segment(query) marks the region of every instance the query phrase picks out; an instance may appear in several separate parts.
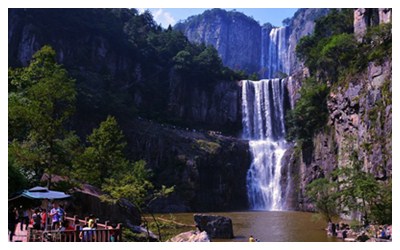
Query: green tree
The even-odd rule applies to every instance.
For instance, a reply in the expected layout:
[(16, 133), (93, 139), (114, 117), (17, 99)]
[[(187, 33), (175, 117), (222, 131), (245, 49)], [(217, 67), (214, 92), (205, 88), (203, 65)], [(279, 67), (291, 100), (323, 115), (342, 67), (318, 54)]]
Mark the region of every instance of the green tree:
[(328, 116), (328, 111), (326, 103), (327, 96), (329, 92), (329, 89), (326, 84), (320, 84), (313, 79), (308, 78), (300, 90), (300, 98), (297, 102), (293, 110), (288, 111), (286, 116), (287, 136), (287, 140), (296, 140), (300, 142), (310, 142), (314, 134), (322, 129), (326, 125)]
[(45, 172), (49, 174), (48, 186), (51, 184), (51, 175), (56, 174), (64, 174), (69, 171), (71, 158), (69, 154), (74, 152), (78, 139), (74, 134), (66, 129), (70, 118), (75, 110), (75, 99), (76, 95), (75, 86), (75, 81), (69, 77), (67, 71), (60, 65), (56, 63), (56, 52), (49, 46), (45, 46), (34, 54), (30, 63), (27, 67), (16, 69), (9, 69), (9, 93), (8, 97), (9, 105), (8, 115), (9, 125), (9, 152), (13, 158), (16, 165), (30, 172), (34, 180), (38, 181)]
[(102, 190), (108, 194), (102, 197), (104, 201), (115, 203), (125, 198), (137, 207), (141, 215), (147, 229), (149, 224), (148, 220), (144, 217), (144, 213), (150, 213), (157, 227), (160, 241), (162, 240), (161, 230), (158, 222), (150, 208), (152, 202), (159, 198), (167, 196), (174, 191), (174, 187), (168, 187), (163, 186), (157, 191), (149, 179), (152, 177), (152, 172), (146, 168), (146, 163), (143, 161), (139, 161), (132, 164), (128, 164), (126, 168), (117, 172), (110, 178), (105, 179), (105, 181), (102, 186)]
[[(340, 193), (340, 203), (342, 207), (342, 212), (349, 214), (353, 211), (357, 211), (361, 213), (364, 224), (370, 223), (372, 219), (377, 219), (375, 218), (371, 218), (371, 214), (375, 207), (384, 206), (386, 201), (388, 200), (382, 199), (383, 191), (381, 186), (372, 174), (363, 171), (362, 166), (362, 162), (358, 159), (356, 150), (350, 155), (350, 163), (348, 166), (335, 170), (334, 173), (337, 177)], [(391, 192), (391, 190), (383, 190), (386, 192)]]
[(343, 10), (332, 9), (329, 14), (321, 18), (316, 21), (314, 33), (311, 35), (301, 38), (296, 47), (296, 55), (302, 60), (303, 60), (313, 76), (317, 76), (319, 79), (333, 82), (337, 81), (339, 71), (349, 66), (357, 55), (356, 51), (357, 43), (353, 37), (353, 9), (341, 9)]
[(96, 186), (101, 187), (106, 178), (110, 178), (115, 173), (123, 169), (128, 165), (128, 161), (125, 157), (124, 153), (126, 142), (123, 134), (119, 127), (116, 119), (109, 115), (106, 120), (101, 123), (99, 127), (93, 130), (92, 134), (87, 137), (87, 139), (89, 146), (85, 148), (84, 152), (77, 158), (74, 165), (76, 176), (80, 179), (86, 181), (91, 184)]
[(338, 202), (337, 204), (338, 197), (337, 188), (335, 184), (331, 182), (326, 178), (319, 178), (307, 185), (306, 190), (307, 195), (311, 200), (314, 204), (318, 212), (323, 215), (326, 221), (332, 221), (333, 217), (339, 215)]

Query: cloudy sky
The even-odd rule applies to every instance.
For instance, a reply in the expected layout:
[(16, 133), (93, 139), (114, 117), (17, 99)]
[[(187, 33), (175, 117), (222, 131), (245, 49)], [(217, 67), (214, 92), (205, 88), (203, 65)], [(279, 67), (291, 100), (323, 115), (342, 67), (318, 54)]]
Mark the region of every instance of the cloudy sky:
[[(275, 26), (281, 26), (282, 22), (285, 18), (293, 16), (297, 9), (291, 8), (238, 8), (235, 10), (245, 14), (252, 17), (261, 24), (269, 22)], [(172, 26), (180, 20), (184, 20), (190, 16), (200, 14), (204, 12), (207, 8), (149, 8), (156, 22), (160, 24), (165, 28), (171, 23)], [(140, 7), (139, 11), (142, 12), (146, 9)], [(226, 8), (226, 10), (233, 10), (233, 8)]]

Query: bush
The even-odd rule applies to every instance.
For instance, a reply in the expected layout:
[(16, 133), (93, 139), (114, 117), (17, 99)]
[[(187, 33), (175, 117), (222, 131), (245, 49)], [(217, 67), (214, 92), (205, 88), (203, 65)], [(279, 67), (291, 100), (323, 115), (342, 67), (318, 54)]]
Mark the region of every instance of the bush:
[(309, 78), (299, 91), (301, 96), (293, 110), (288, 111), (286, 117), (287, 135), (287, 139), (291, 141), (294, 140), (310, 142), (315, 133), (323, 128), (327, 121), (328, 115), (328, 111), (326, 103), (327, 96), (329, 92), (329, 89), (326, 84), (320, 84), (313, 79)]

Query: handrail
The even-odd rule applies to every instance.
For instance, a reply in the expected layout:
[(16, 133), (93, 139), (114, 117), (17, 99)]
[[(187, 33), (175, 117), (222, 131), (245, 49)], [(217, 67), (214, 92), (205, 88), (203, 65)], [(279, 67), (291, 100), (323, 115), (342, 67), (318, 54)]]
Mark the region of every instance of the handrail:
[[(82, 241), (79, 236), (82, 231), (80, 226), (76, 226), (74, 230), (67, 230), (63, 231), (57, 230), (37, 230), (30, 228), (28, 232), (28, 241), (44, 241), (67, 242), (78, 242)], [(120, 223), (114, 228), (110, 226), (107, 220), (105, 224), (97, 223), (97, 226), (95, 230), (93, 230), (94, 236), (92, 242), (105, 242), (122, 241), (122, 224)], [(65, 219), (70, 221), (74, 221), (79, 218), (76, 216), (72, 217), (65, 217)], [(79, 219), (80, 222), (86, 223), (88, 221), (88, 217), (83, 220)]]

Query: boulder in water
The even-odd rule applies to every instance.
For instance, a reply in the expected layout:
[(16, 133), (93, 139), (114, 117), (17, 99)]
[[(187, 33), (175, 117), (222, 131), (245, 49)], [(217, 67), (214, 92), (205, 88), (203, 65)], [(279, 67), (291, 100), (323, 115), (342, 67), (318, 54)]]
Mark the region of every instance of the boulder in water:
[(233, 232), (232, 221), (230, 218), (222, 216), (210, 215), (199, 214), (195, 214), (194, 217), (195, 223), (197, 228), (201, 231), (206, 231), (211, 238), (232, 238), (234, 237)]

